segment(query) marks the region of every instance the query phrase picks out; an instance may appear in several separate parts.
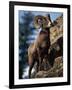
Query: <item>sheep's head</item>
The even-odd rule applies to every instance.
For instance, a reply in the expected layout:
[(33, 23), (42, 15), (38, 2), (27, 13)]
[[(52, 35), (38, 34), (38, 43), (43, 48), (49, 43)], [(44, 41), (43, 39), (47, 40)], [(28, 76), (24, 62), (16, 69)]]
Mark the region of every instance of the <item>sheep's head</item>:
[(39, 15), (35, 17), (34, 20), (34, 24), (35, 28), (39, 29), (40, 28), (44, 29), (51, 26), (52, 22), (51, 23), (50, 15), (46, 16), (43, 16)]

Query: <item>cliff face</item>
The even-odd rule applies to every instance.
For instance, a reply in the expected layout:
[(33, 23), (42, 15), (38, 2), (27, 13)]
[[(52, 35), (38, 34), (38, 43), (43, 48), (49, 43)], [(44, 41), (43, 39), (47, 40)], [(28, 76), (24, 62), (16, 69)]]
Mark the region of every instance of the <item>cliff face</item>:
[(53, 21), (54, 26), (50, 28), (50, 38), (51, 44), (55, 43), (59, 38), (63, 36), (63, 16), (58, 17), (54, 22)]
[(63, 75), (63, 16), (61, 16), (57, 18), (53, 23), (54, 24), (50, 29), (50, 38), (51, 44), (48, 54), (49, 52), (49, 56), (48, 63), (46, 66), (46, 62), (45, 65), (43, 62), (43, 67), (48, 66), (46, 68), (46, 70), (43, 69), (43, 70), (33, 73), (32, 78), (39, 78), (54, 77), (62, 77)]

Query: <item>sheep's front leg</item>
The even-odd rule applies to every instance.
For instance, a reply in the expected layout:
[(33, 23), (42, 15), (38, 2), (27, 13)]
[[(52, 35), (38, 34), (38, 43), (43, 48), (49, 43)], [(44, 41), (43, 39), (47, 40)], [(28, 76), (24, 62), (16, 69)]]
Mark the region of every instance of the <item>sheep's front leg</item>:
[(40, 57), (39, 60), (39, 72), (41, 69), (41, 62), (42, 62)]
[(41, 69), (41, 64), (42, 60), (41, 62), (41, 56), (39, 48), (37, 48), (38, 56), (38, 60), (39, 66), (38, 71), (42, 70)]

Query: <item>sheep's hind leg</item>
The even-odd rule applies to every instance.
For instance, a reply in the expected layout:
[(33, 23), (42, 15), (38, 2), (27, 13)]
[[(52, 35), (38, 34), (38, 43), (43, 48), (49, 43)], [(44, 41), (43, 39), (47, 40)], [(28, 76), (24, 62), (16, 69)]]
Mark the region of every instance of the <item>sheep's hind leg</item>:
[(33, 61), (31, 65), (30, 64), (29, 73), (29, 78), (31, 78), (31, 72), (35, 62)]

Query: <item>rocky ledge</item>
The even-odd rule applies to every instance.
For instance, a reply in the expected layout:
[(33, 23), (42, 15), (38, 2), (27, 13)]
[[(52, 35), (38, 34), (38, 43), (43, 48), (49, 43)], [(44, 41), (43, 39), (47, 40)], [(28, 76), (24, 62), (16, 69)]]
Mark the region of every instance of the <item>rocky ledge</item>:
[(53, 77), (62, 77), (63, 75), (63, 62), (62, 57), (57, 57), (59, 58), (56, 58), (54, 63), (53, 67), (52, 67), (47, 71), (40, 71), (37, 73), (36, 74), (34, 78), (40, 78)]

